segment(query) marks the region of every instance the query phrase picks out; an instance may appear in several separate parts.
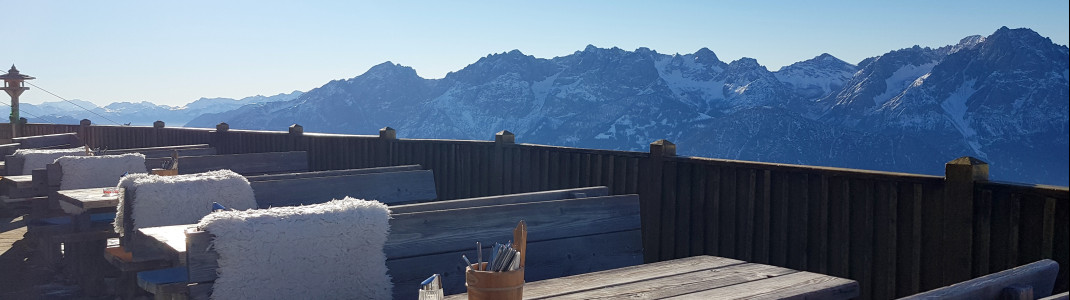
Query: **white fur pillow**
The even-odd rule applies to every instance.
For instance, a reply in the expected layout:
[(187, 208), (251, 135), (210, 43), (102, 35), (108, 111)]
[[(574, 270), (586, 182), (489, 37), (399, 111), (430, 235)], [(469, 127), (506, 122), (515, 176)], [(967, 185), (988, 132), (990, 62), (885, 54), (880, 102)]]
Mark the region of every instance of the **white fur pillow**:
[(229, 208), (240, 209), (251, 209), (257, 207), (252, 188), (246, 178), (230, 170), (218, 170), (208, 172), (174, 176), (162, 176), (143, 174), (133, 174), (125, 177), (119, 182), (119, 186), (127, 190), (120, 200), (114, 224), (117, 233), (124, 234), (125, 206), (132, 202), (133, 227), (131, 231), (141, 228), (195, 223), (211, 212), (212, 203), (217, 202)]
[(14, 156), (23, 158), (23, 166), (20, 171), (22, 175), (30, 175), (34, 169), (44, 169), (47, 164), (52, 163), (58, 158), (65, 156), (85, 156), (86, 154), (84, 148), (70, 148), (68, 149), (22, 149), (16, 150), (13, 154)]
[(57, 158), (55, 162), (62, 167), (63, 173), (61, 180), (60, 189), (64, 190), (116, 186), (124, 173), (146, 173), (145, 156), (139, 152), (119, 155), (87, 156), (68, 156)]
[(217, 275), (213, 286), (212, 299), (391, 299), (392, 284), (386, 265), (386, 257), (383, 250), (389, 230), (389, 208), (379, 201), (366, 201), (347, 197), (320, 204), (241, 211), (225, 211), (212, 213), (201, 220), (197, 227), (214, 235), (213, 247), (219, 253)]

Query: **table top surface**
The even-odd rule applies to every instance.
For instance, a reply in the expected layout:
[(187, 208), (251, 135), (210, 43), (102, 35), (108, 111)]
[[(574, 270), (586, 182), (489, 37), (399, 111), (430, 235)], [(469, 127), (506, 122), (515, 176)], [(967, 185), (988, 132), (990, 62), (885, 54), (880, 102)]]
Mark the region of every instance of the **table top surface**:
[[(856, 281), (820, 274), (712, 256), (697, 256), (636, 266), (525, 283), (523, 290), (523, 299), (591, 299), (595, 298), (614, 299), (618, 298), (641, 299), (741, 299), (777, 299), (791, 297), (814, 299), (847, 299), (859, 296), (859, 286)], [(455, 300), (468, 298), (465, 293), (445, 297)]]
[(113, 195), (105, 196), (103, 193), (103, 188), (88, 188), (84, 189), (64, 190), (57, 191), (59, 200), (66, 202), (79, 208), (86, 209), (116, 207), (119, 202), (119, 195), (122, 194), (123, 189), (120, 189), (120, 192)]
[(163, 226), (157, 227), (141, 228), (137, 230), (140, 235), (149, 238), (143, 241), (154, 245), (161, 249), (167, 249), (176, 254), (182, 254), (186, 252), (186, 238), (185, 233), (186, 229), (196, 227), (196, 224), (182, 224), (180, 225)]

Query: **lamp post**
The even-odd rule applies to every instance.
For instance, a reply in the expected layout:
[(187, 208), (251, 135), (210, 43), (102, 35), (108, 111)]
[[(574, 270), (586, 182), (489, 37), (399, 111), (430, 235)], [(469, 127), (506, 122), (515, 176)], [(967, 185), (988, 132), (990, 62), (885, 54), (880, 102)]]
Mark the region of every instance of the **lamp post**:
[(18, 137), (21, 130), (21, 122), (19, 114), (19, 97), (24, 91), (30, 89), (23, 85), (24, 81), (35, 79), (35, 77), (22, 74), (19, 71), (13, 64), (9, 71), (4, 75), (0, 75), (0, 79), (4, 80), (4, 87), (2, 88), (11, 98), (11, 107), (12, 111), (10, 117), (12, 132), (12, 138)]

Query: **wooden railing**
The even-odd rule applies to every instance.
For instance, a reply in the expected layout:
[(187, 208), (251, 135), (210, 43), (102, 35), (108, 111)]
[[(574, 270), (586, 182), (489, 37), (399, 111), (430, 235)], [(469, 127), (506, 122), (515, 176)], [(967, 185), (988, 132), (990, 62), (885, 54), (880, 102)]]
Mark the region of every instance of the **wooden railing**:
[[(705, 254), (775, 265), (854, 279), (861, 283), (863, 299), (883, 299), (904, 296), (1050, 257), (1062, 265), (1055, 290), (1067, 291), (1070, 191), (1067, 187), (1035, 186), (987, 181), (987, 164), (968, 157), (948, 162), (946, 176), (937, 176), (676, 156), (675, 145), (665, 141), (653, 142), (649, 152), (608, 151), (515, 143), (512, 133), (499, 132), (492, 141), (397, 139), (394, 129), (385, 128), (377, 135), (306, 134), (298, 124), (287, 132), (230, 130), (223, 123), (215, 129), (164, 128), (162, 122), (156, 127), (100, 126), (86, 124), (73, 129), (92, 147), (122, 148), (209, 143), (223, 153), (308, 150), (311, 169), (322, 170), (417, 164), (433, 170), (440, 199), (450, 199), (598, 185), (608, 186), (615, 194), (638, 193), (641, 198), (645, 256), (648, 262)], [(54, 131), (71, 130), (68, 126), (54, 126)]]

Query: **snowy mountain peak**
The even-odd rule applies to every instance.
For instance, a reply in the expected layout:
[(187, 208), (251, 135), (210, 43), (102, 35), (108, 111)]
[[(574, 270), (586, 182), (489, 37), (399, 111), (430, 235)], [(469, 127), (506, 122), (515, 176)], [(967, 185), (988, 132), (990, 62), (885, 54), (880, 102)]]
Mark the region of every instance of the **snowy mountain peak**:
[(761, 69), (767, 71), (768, 71), (764, 66), (760, 65), (756, 59), (747, 57), (743, 57), (730, 63), (729, 62), (729, 67), (735, 70), (757, 69)]
[(416, 72), (416, 70), (410, 67), (394, 63), (390, 61), (386, 61), (386, 62), (376, 65), (370, 68), (364, 74), (371, 78), (382, 78), (405, 77), (419, 77)]
[(694, 53), (695, 58), (695, 62), (706, 65), (711, 66), (722, 66), (726, 64), (721, 61), (713, 51), (705, 47), (703, 47)]

